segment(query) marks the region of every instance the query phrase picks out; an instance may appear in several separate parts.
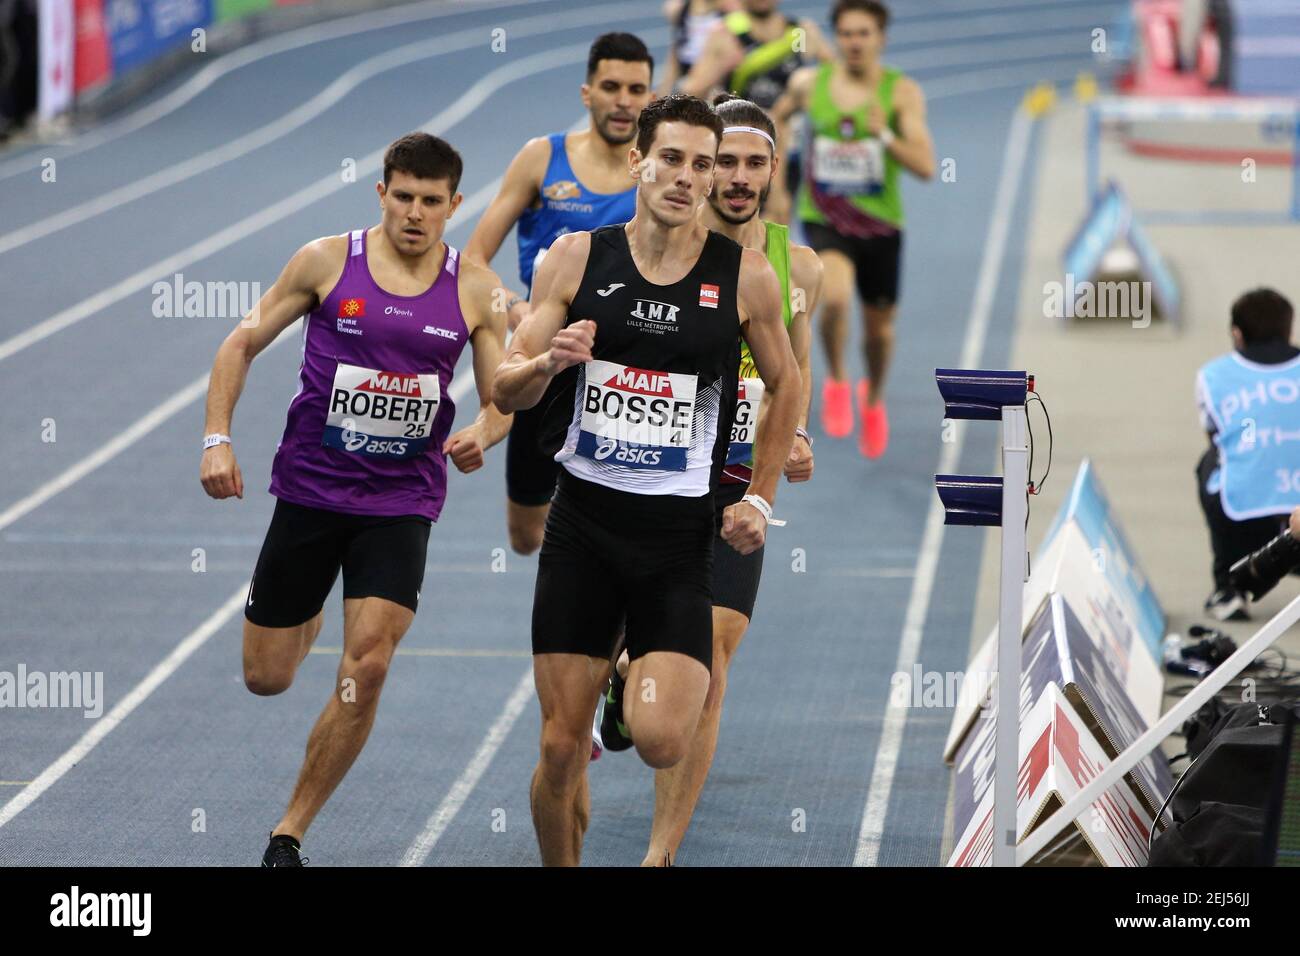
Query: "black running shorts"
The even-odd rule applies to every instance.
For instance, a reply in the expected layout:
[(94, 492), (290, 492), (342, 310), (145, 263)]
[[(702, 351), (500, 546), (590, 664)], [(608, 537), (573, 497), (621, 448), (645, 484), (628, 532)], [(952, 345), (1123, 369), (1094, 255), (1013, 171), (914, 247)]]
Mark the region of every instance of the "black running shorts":
[(714, 540), (714, 514), (712, 496), (641, 495), (617, 490), (573, 476), (561, 466), (557, 493), (551, 505), (540, 555), (532, 619), (532, 653), (572, 653), (601, 658), (611, 657), (621, 621), (626, 615), (626, 645), (632, 661), (656, 650), (683, 653), (712, 668), (712, 626), (710, 585)]
[(827, 250), (839, 251), (853, 263), (857, 291), (861, 301), (868, 306), (879, 308), (891, 306), (897, 302), (900, 288), (902, 233), (896, 232), (891, 235), (862, 238), (844, 236), (825, 225), (803, 221), (802, 225), (808, 245), (820, 254)]
[(533, 407), (516, 411), (507, 439), (506, 456), (506, 486), (509, 500), (522, 506), (541, 506), (549, 503), (555, 491), (557, 471), (561, 467), (540, 446), (540, 431), (546, 412), (543, 403)]
[(748, 555), (742, 555), (721, 537), (723, 513), (726, 507), (740, 502), (749, 487), (747, 483), (724, 484), (719, 485), (715, 498), (717, 532), (713, 545), (712, 606), (733, 609), (751, 620), (759, 587), (765, 546)]
[(244, 610), (247, 620), (262, 627), (293, 627), (308, 621), (320, 611), (341, 569), (344, 581), (343, 598), (381, 597), (416, 611), (424, 573), (431, 522), (422, 516), (385, 517), (347, 514), (298, 505), (284, 500), (278, 500), (260, 553)]

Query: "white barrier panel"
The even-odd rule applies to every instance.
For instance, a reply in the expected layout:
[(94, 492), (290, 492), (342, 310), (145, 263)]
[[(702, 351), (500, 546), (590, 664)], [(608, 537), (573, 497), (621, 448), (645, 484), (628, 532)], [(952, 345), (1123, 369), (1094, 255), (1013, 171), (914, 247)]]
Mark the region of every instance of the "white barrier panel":
[[(1021, 721), (1019, 781), (1016, 821), (1019, 842), (1110, 765), (1110, 761), (1061, 691), (1049, 683), (1033, 708)], [(1145, 866), (1152, 818), (1127, 781), (1120, 780), (1102, 793), (1029, 864)], [(976, 799), (947, 865), (951, 866), (985, 866), (991, 864), (993, 795), (991, 779), (995, 718), (984, 721), (959, 754), (956, 772)]]
[(37, 116), (44, 121), (65, 111), (71, 106), (74, 84), (74, 60), (75, 26), (73, 12), (73, 0), (40, 0), (38, 7), (38, 87)]
[[(1033, 621), (1050, 593), (1060, 593), (1075, 611), (1084, 629), (1122, 684), (1146, 727), (1159, 718), (1164, 682), (1160, 662), (1160, 645), (1164, 635), (1164, 615), (1114, 517), (1089, 461), (1083, 461), (1073, 487), (1042, 544), (1024, 589), (1024, 621)], [(958, 700), (944, 749), (944, 760), (950, 763), (986, 703), (996, 668), (997, 630), (995, 626), (966, 669), (977, 686)]]

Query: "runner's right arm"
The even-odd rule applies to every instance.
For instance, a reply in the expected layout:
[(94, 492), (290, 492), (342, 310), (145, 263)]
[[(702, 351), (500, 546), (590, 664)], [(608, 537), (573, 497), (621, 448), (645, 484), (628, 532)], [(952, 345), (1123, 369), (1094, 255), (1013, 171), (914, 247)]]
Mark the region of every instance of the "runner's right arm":
[[(219, 347), (213, 364), (207, 395), (205, 435), (217, 433), (229, 435), (235, 406), (243, 389), (249, 367), (254, 358), (288, 327), (319, 304), (318, 291), (340, 271), (346, 248), (347, 236), (332, 236), (315, 240), (299, 249), (289, 261), (276, 281)], [(204, 451), (201, 464), (201, 483), (209, 496), (219, 499), (235, 496), (242, 498), (243, 482), (231, 445), (220, 444)]]
[[(528, 141), (512, 161), (502, 179), (500, 190), (480, 218), (464, 250), (464, 258), (488, 268), (508, 234), (523, 214), (538, 198), (539, 190), (550, 156), (550, 145), (547, 137), (537, 137)], [(526, 313), (526, 303), (522, 300), (511, 308), (507, 317), (508, 329), (515, 329)]]
[(535, 273), (528, 313), (511, 338), (509, 354), (497, 369), (493, 382), (492, 398), (498, 409), (505, 414), (533, 407), (541, 398), (551, 378), (566, 368), (591, 359), (596, 323), (588, 319), (564, 326), (570, 304), (577, 292), (584, 273), (590, 248), (590, 233), (581, 231), (563, 235), (556, 240)]

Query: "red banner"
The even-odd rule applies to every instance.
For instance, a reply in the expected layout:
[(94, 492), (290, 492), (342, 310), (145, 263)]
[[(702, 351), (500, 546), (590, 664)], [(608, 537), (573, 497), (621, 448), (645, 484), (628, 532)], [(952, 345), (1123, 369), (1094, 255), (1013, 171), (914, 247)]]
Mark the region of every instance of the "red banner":
[(106, 83), (112, 76), (112, 66), (104, 14), (104, 0), (75, 0), (75, 19), (76, 29), (75, 52), (75, 93)]

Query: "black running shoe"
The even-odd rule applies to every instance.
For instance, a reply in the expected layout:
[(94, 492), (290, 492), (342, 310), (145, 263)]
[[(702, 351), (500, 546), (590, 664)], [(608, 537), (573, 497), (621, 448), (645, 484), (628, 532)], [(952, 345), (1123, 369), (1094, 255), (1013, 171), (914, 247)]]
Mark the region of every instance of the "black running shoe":
[(272, 835), (262, 860), (262, 867), (302, 867), (309, 862), (309, 858), (300, 858), (299, 854), (300, 846), (299, 841), (289, 835)]
[(1230, 587), (1218, 590), (1207, 599), (1204, 606), (1205, 611), (1219, 621), (1250, 621), (1250, 616), (1246, 609), (1246, 599), (1242, 593)]
[(616, 752), (626, 750), (634, 745), (628, 729), (623, 721), (622, 699), (625, 688), (625, 679), (618, 675), (617, 668), (614, 669), (604, 702), (600, 731), (600, 735), (603, 749)]

